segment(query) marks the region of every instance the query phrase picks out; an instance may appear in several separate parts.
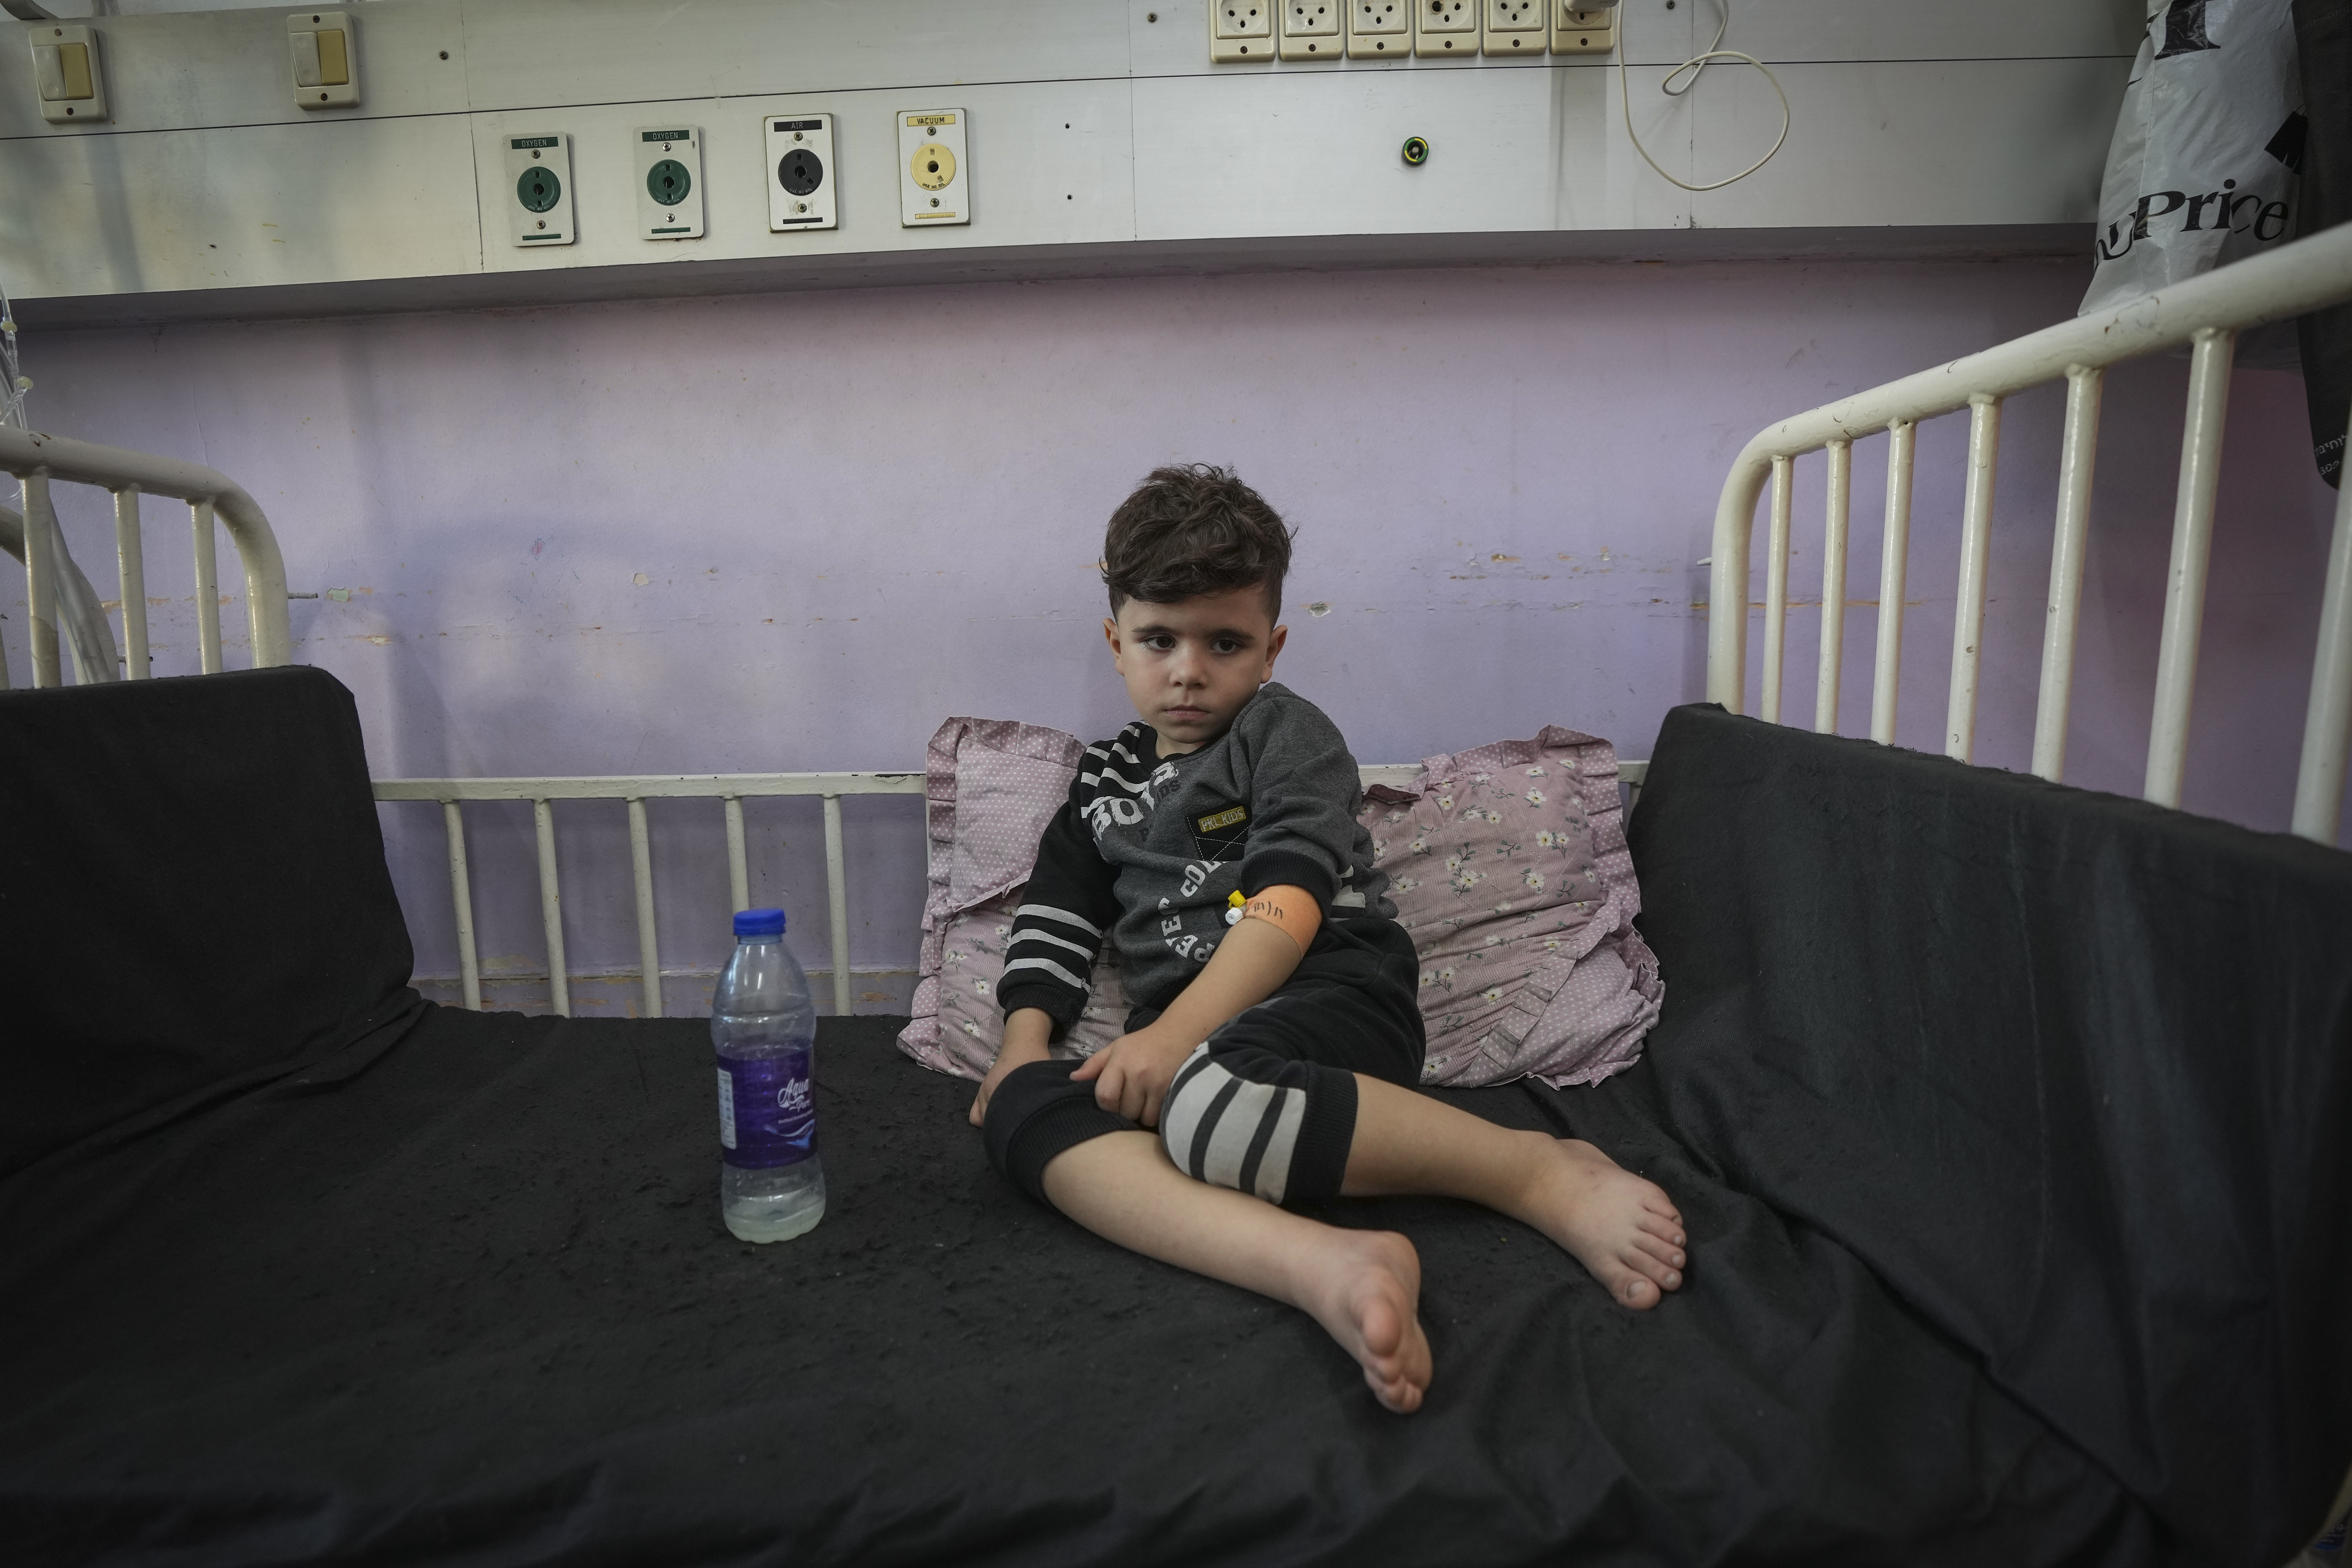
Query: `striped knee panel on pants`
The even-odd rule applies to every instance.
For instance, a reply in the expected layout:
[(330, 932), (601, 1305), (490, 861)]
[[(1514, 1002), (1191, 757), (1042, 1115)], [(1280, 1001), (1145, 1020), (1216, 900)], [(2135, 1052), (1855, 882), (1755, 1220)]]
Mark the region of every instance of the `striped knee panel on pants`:
[(1205, 1042), (1186, 1058), (1160, 1106), (1160, 1134), (1171, 1162), (1196, 1179), (1249, 1193), (1276, 1204), (1338, 1195), (1353, 1131), (1356, 1095), (1353, 1076), (1346, 1071), (1247, 1047), (1221, 1048)]

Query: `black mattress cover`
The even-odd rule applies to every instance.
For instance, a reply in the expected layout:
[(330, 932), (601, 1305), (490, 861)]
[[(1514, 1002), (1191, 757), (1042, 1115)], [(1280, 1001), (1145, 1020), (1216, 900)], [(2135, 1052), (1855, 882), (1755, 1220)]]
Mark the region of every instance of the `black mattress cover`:
[[(0, 1533), (20, 1563), (1519, 1563), (1574, 1547), (1598, 1562), (2146, 1561), (2150, 1522), (2096, 1467), (1983, 1379), (1960, 1346), (1916, 1321), (1842, 1247), (1714, 1184), (1626, 1110), (1638, 1096), (1588, 1097), (1587, 1128), (1675, 1192), (1699, 1249), (1691, 1289), (1647, 1316), (1618, 1309), (1566, 1255), (1518, 1225), (1449, 1202), (1342, 1203), (1329, 1218), (1402, 1229), (1421, 1247), (1437, 1375), (1426, 1407), (1408, 1419), (1381, 1411), (1351, 1363), (1303, 1313), (1117, 1250), (1013, 1194), (989, 1169), (963, 1115), (971, 1087), (923, 1070), (890, 1048), (897, 1019), (825, 1021), (817, 1082), (831, 1210), (805, 1238), (761, 1247), (732, 1241), (718, 1222), (713, 1075), (701, 1024), (533, 1019), (435, 1008), (406, 1038), (334, 1086), (260, 1088), (172, 1127), (1, 1184)], [(1458, 1097), (1507, 1123), (1548, 1126), (1574, 1096), (1510, 1088)]]
[[(1421, 1247), (1437, 1381), (1415, 1416), (1381, 1412), (1349, 1361), (1300, 1313), (1118, 1251), (1005, 1189), (961, 1119), (971, 1086), (926, 1073), (889, 1049), (895, 1019), (825, 1022), (817, 1086), (833, 1212), (809, 1237), (761, 1248), (732, 1241), (717, 1221), (713, 1073), (701, 1022), (565, 1021), (431, 1008), (400, 984), (406, 964), (348, 696), (319, 672), (289, 670), (0, 698), (0, 807), (52, 811), (58, 832), (0, 838), (0, 952), (45, 942), (43, 966), (10, 973), (26, 1027), (0, 1037), (0, 1073), (36, 1090), (9, 1101), (0, 1173), (0, 1534), (8, 1563), (2276, 1563), (2325, 1505), (2320, 1472), (2343, 1461), (2341, 1362), (2318, 1348), (2337, 1325), (2295, 1319), (2278, 1282), (2341, 1255), (2310, 1175), (2336, 1168), (2289, 1135), (2342, 1100), (2320, 1058), (2345, 1016), (2273, 928), (2253, 964), (2294, 999), (2279, 1040), (2230, 1038), (2231, 1059), (2302, 1063), (2289, 1096), (2263, 1068), (2189, 1083), (2222, 1131), (2174, 1148), (2261, 1172), (2259, 1195), (2183, 1218), (2164, 1173), (2127, 1168), (2168, 1202), (2168, 1246), (2261, 1229), (2254, 1286), (2132, 1304), (2150, 1336), (2101, 1358), (2112, 1267), (2146, 1267), (2137, 1231), (2110, 1245), (2053, 1222), (2023, 1254), (2101, 1307), (2050, 1321), (2056, 1355), (2003, 1335), (2045, 1298), (1951, 1274), (2014, 1267), (2010, 1231), (1934, 1221), (1956, 1203), (2086, 1215), (2068, 1160), (2043, 1159), (2034, 1182), (1990, 1181), (1971, 1143), (2105, 1146), (2123, 1111), (2049, 1138), (2007, 1091), (1979, 1098), (1964, 1059), (1904, 1079), (1843, 1013), (1793, 1014), (1757, 964), (1801, 965), (1811, 940), (1841, 997), (1883, 998), (1885, 942), (1920, 940), (1882, 900), (1883, 940), (1814, 906), (1859, 901), (1832, 877), (1778, 879), (1806, 837), (1901, 816), (1915, 779), (1840, 784), (1892, 758), (1878, 749), (1815, 763), (1821, 742), (1686, 710), (1667, 730), (1633, 828), (1670, 998), (1646, 1062), (1596, 1089), (1491, 1089), (1451, 1097), (1498, 1122), (1587, 1135), (1674, 1194), (1694, 1237), (1689, 1286), (1647, 1315), (1619, 1309), (1570, 1258), (1515, 1223), (1441, 1200), (1337, 1203), (1326, 1218), (1403, 1230)], [(1980, 909), (1929, 875), (1937, 856), (2013, 889), (2034, 816), (1990, 813), (1958, 771), (1953, 806), (1902, 869), (1960, 915)], [(102, 912), (132, 897), (232, 938), (160, 952), (144, 979), (40, 928), (112, 931)], [(2205, 1338), (2242, 1374), (2300, 1378), (2276, 1423), (2225, 1401), (2200, 1427), (2165, 1399)], [(2254, 835), (2167, 858), (2110, 824), (2080, 828), (2089, 864), (2130, 883), (2144, 851), (2183, 886)], [(2324, 925), (2348, 906), (2305, 858), (2274, 877), (2281, 909)], [(198, 958), (222, 946), (324, 965), (277, 990)], [(259, 837), (289, 886), (274, 900), (225, 890)], [(92, 880), (78, 842), (111, 835), (115, 881)], [(205, 780), (251, 798), (231, 816), (184, 778), (188, 755)], [(172, 1004), (111, 1007), (111, 990), (169, 984)], [(2267, 1483), (2223, 1449), (2252, 1441), (2279, 1470)], [(2233, 1466), (2221, 1503), (2183, 1465)], [(2072, 1385), (2035, 1374), (2052, 1361), (2082, 1367)], [(2043, 1054), (2081, 1055), (2052, 1026)]]
[(1919, 1312), (1979, 1356), (1993, 1379), (2084, 1448), (2193, 1549), (2220, 1562), (2284, 1562), (2315, 1532), (2352, 1460), (2352, 854), (2115, 796), (1689, 706), (1668, 715), (1631, 834), (1654, 945), (1668, 966), (1669, 1012), (1653, 1044), (1667, 1131), (1725, 1180), (1843, 1243)]

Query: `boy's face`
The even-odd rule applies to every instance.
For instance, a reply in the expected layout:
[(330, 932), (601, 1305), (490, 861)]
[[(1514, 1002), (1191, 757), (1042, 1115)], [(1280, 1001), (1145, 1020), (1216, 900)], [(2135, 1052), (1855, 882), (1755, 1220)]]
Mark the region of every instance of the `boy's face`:
[(1117, 666), (1138, 713), (1159, 732), (1162, 755), (1188, 753), (1221, 736), (1260, 686), (1271, 678), (1275, 661), (1286, 637), (1286, 628), (1272, 626), (1264, 587), (1251, 586), (1164, 605), (1130, 599), (1103, 626)]

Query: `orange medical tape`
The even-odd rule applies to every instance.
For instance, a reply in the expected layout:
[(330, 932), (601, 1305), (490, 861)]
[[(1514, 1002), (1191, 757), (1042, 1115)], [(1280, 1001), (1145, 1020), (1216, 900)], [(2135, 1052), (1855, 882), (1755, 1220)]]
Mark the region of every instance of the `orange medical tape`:
[(1244, 919), (1258, 919), (1273, 924), (1293, 939), (1304, 954), (1323, 919), (1318, 903), (1309, 892), (1297, 886), (1279, 885), (1265, 889), (1244, 904), (1242, 912)]

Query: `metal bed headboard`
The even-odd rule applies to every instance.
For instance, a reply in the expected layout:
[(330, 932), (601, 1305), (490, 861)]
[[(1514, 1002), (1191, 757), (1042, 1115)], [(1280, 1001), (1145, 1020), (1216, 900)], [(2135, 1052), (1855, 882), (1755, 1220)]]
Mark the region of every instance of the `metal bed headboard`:
[[(839, 772), (755, 774), (381, 779), (373, 784), (378, 801), (438, 802), (442, 808), (464, 1005), (478, 1011), (483, 1002), (462, 803), (467, 801), (530, 801), (533, 808), (542, 927), (549, 958), (550, 1005), (560, 1015), (570, 1016), (571, 1002), (553, 819), (554, 801), (619, 800), (627, 805), (643, 1016), (666, 1016), (654, 892), (651, 840), (646, 801), (656, 798), (716, 799), (723, 804), (731, 913), (750, 903), (749, 852), (742, 804), (748, 798), (814, 795), (822, 799), (833, 998), (836, 1016), (852, 1012), (847, 883), (841, 800), (849, 795), (923, 795), (923, 773)], [(1419, 764), (1383, 764), (1360, 768), (1363, 784), (1408, 786), (1419, 773)], [(1620, 781), (1637, 793), (1647, 768), (1643, 762), (1620, 762)]]
[[(2110, 364), (2189, 343), (2189, 384), (2144, 797), (2177, 807), (2183, 776), (2233, 347), (2239, 331), (2352, 298), (2352, 225), (2346, 225), (2180, 284), (1838, 401), (1769, 426), (1748, 442), (1734, 463), (1719, 500), (1712, 547), (1707, 700), (1744, 712), (1750, 541), (1758, 499), (1770, 481), (1759, 717), (1780, 722), (1793, 459), (1826, 448), (1828, 474), (1821, 639), (1813, 729), (1835, 731), (1841, 674), (1852, 443), (1884, 430), (1890, 441), (1870, 738), (1889, 744), (1894, 737), (1916, 425), (1967, 407), (1970, 421), (1945, 752), (1964, 763), (1972, 758), (2000, 417), (2004, 397), (2063, 377), (2067, 386), (2053, 560), (2031, 771), (2053, 782), (2062, 778), (2103, 373)], [(2352, 485), (2345, 486), (2336, 510), (2292, 823), (2295, 834), (2330, 845), (2336, 841), (2352, 731)]]
[[(225, 476), (202, 465), (0, 426), (0, 469), (24, 481), (25, 515), (0, 508), (0, 547), (22, 560), (26, 569), (30, 652), (34, 687), (60, 685), (58, 630), (61, 618), (73, 637), (78, 673), (84, 682), (149, 676), (147, 607), (138, 497), (142, 493), (175, 497), (190, 505), (196, 583), (200, 669), (212, 674), (223, 668), (215, 531), (215, 519), (227, 529), (243, 567), (255, 667), (291, 663), (290, 623), (282, 553), (264, 513), (248, 494)], [(52, 481), (78, 482), (105, 489), (113, 493), (123, 633), (120, 670), (110, 632), (87, 582), (65, 549), (49, 493)]]

